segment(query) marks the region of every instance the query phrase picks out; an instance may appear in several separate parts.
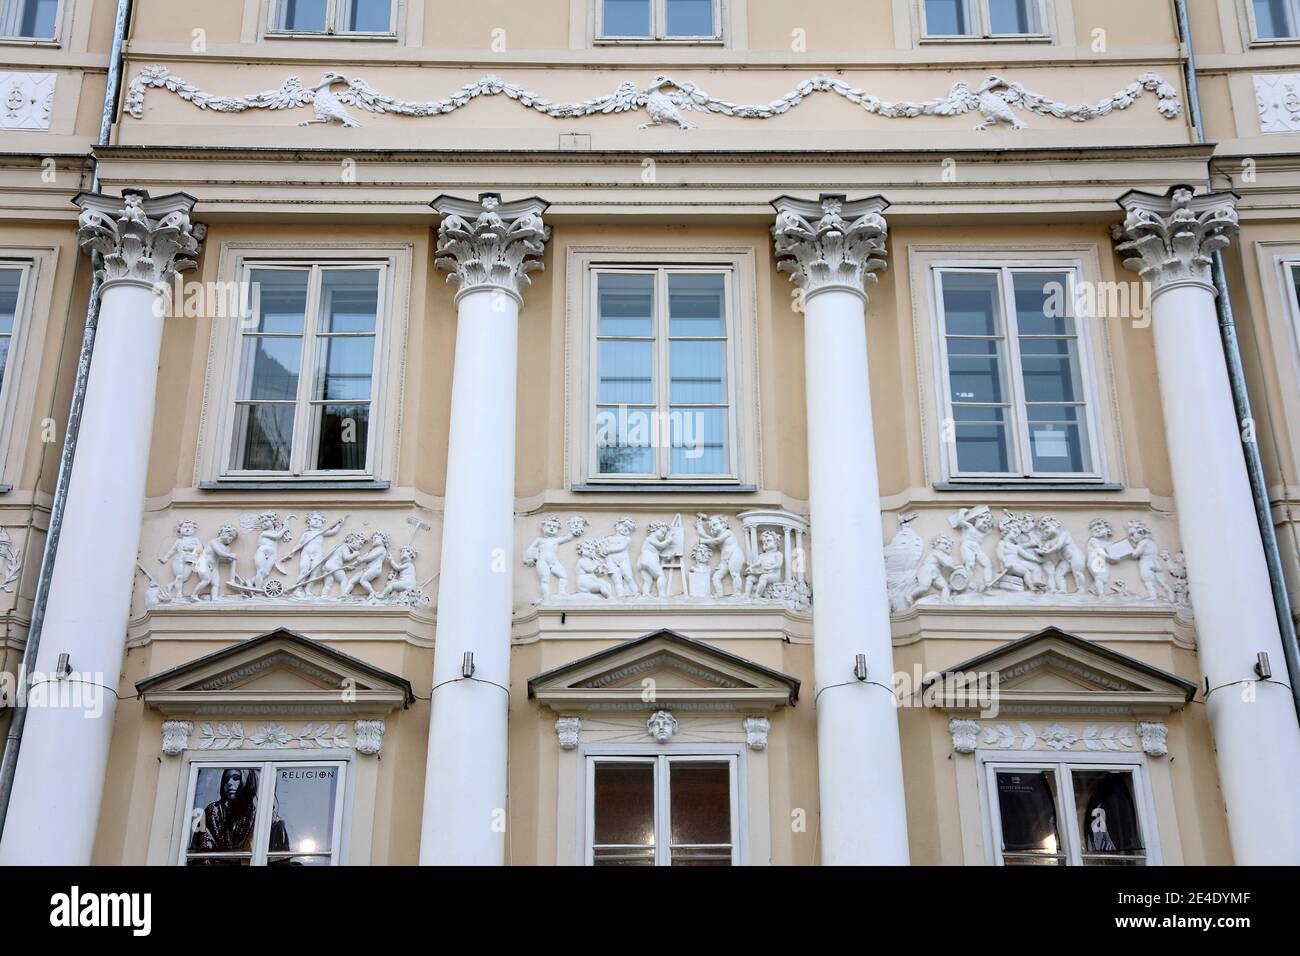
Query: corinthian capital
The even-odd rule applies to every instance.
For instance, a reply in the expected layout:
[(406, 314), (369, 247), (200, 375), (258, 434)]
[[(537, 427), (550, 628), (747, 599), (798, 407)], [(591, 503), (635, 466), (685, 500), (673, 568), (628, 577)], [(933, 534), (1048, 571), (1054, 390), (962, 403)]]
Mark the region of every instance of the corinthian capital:
[(1137, 272), (1148, 282), (1154, 295), (1176, 284), (1193, 283), (1212, 287), (1212, 254), (1229, 245), (1239, 228), (1235, 194), (1213, 193), (1196, 196), (1190, 187), (1178, 186), (1163, 196), (1133, 191), (1118, 200), (1127, 213), (1124, 224), (1112, 228), (1118, 251), (1124, 258), (1125, 267)]
[(451, 272), (447, 280), (460, 286), (458, 297), (472, 291), (487, 289), (505, 291), (522, 303), (522, 286), (530, 284), (528, 273), (545, 267), (536, 257), (541, 256), (551, 231), (540, 218), (550, 204), (536, 197), (503, 204), (498, 193), (482, 193), (476, 201), (443, 195), (434, 200), (430, 205), (444, 217), (439, 227), (436, 265)]
[(207, 227), (191, 222), (190, 215), (196, 200), (187, 194), (177, 193), (153, 199), (145, 191), (126, 189), (121, 197), (83, 193), (74, 200), (81, 209), (78, 234), (81, 248), (88, 253), (99, 253), (102, 260), (96, 276), (103, 282), (133, 281), (156, 287), (170, 285), (178, 272), (192, 268)]
[(789, 273), (793, 282), (808, 296), (831, 289), (849, 290), (865, 297), (865, 287), (877, 279), (874, 273), (886, 267), (887, 222), (881, 214), (889, 205), (883, 198), (873, 197), (849, 202), (844, 195), (823, 194), (817, 201), (803, 200), (783, 196), (773, 201), (777, 216), (773, 231), (778, 270)]

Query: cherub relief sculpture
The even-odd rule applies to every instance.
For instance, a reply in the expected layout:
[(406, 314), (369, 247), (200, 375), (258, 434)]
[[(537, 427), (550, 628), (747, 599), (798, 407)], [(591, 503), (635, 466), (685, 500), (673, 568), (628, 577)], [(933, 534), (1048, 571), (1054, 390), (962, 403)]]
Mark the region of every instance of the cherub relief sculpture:
[(784, 560), (784, 556), (780, 549), (781, 543), (779, 536), (773, 530), (766, 530), (761, 534), (762, 552), (745, 566), (744, 597), (765, 597), (769, 588), (780, 581)]
[[(292, 539), (293, 514), (282, 520), (276, 511), (242, 515), (239, 523), (249, 537), (257, 536), (251, 560), (253, 575), (244, 579), (239, 572), (241, 560), (234, 547), (242, 534), (233, 524), (222, 524), (215, 536), (203, 544), (197, 520), (185, 517), (177, 526), (177, 539), (159, 561), (171, 564), (172, 579), (164, 585), (139, 566), (151, 583), (144, 598), (147, 607), (198, 602), (240, 601), (337, 602), (357, 600), (425, 608), (433, 604), (423, 591), (435, 578), (420, 583), (415, 563), (419, 553), (414, 547), (415, 536), (432, 525), (415, 516), (406, 520), (413, 527), (411, 542), (394, 557), (390, 552), (390, 534), (382, 529), (350, 532), (342, 543), (327, 551), (327, 539), (342, 533), (351, 516), (346, 515), (332, 522), (321, 512), (311, 512), (293, 548), (281, 555), (279, 547)], [(229, 565), (229, 581), (222, 581), (222, 565)], [(291, 574), (287, 564), (297, 557), (296, 573)], [(184, 592), (190, 581), (198, 579), (190, 595)]]
[(526, 566), (535, 568), (538, 579), (542, 602), (550, 597), (552, 576), (557, 582), (557, 593), (562, 596), (568, 593), (568, 574), (559, 555), (559, 546), (569, 543), (584, 533), (587, 525), (586, 519), (576, 516), (569, 519), (567, 535), (562, 533), (562, 523), (557, 516), (548, 516), (541, 521), (541, 535), (533, 540), (524, 553), (523, 562)]
[(596, 595), (607, 599), (613, 597), (613, 590), (610, 584), (602, 579), (602, 575), (608, 575), (608, 567), (599, 542), (593, 541), (584, 541), (578, 544), (579, 557), (576, 568), (576, 583), (579, 594)]
[(720, 563), (712, 578), (712, 586), (713, 596), (720, 598), (725, 596), (724, 581), (730, 575), (733, 596), (742, 593), (742, 574), (745, 557), (738, 538), (730, 528), (727, 520), (724, 516), (716, 515), (710, 518), (699, 512), (696, 522), (696, 530), (700, 542), (712, 548), (716, 547), (720, 549)]
[(634, 575), (630, 553), (632, 542), (632, 536), (636, 529), (636, 523), (631, 517), (623, 516), (615, 522), (613, 534), (605, 536), (600, 542), (600, 549), (605, 559), (607, 572), (617, 597), (631, 596), (635, 597), (641, 595)]
[(962, 530), (962, 540), (954, 549), (951, 540), (936, 539), (928, 552), (912, 525), (918, 516), (909, 513), (899, 517), (899, 531), (885, 548), (886, 584), (893, 610), (898, 614), (923, 601), (974, 603), (1061, 602), (1072, 604), (1107, 600), (1130, 601), (1143, 600), (1126, 580), (1113, 580), (1113, 568), (1132, 560), (1148, 601), (1190, 607), (1184, 558), (1160, 550), (1147, 523), (1136, 519), (1128, 522), (1128, 537), (1114, 542), (1111, 522), (1101, 517), (1089, 522), (1086, 549), (1081, 549), (1064, 521), (1054, 515), (1033, 516), (1006, 510), (996, 525), (997, 539), (993, 549), (997, 565), (996, 574), (991, 574), (993, 564), (985, 548), (985, 538), (994, 531), (991, 511), (982, 506), (962, 509), (947, 518), (950, 527)]
[(653, 520), (647, 524), (647, 533), (636, 565), (641, 574), (641, 594), (648, 596), (651, 592), (651, 586), (653, 582), (657, 597), (668, 597), (667, 575), (663, 566), (664, 554), (674, 548), (673, 528), (666, 522), (659, 520)]

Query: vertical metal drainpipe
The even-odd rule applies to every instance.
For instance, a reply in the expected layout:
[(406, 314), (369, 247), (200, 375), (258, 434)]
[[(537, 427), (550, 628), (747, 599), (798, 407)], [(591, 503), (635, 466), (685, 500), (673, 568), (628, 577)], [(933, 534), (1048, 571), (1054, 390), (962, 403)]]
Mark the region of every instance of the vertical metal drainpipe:
[[(1300, 650), (1276, 532), (1273, 522), (1272, 509), (1257, 440), (1242, 441), (1243, 453), (1251, 486), (1254, 505), (1269, 572), (1270, 584), (1295, 706), (1300, 719)], [(1217, 306), (1226, 364), (1238, 423), (1254, 422), (1222, 252), (1213, 254), (1212, 272), (1217, 293)], [(1193, 41), (1186, 0), (1174, 0), (1180, 37), (1185, 51), (1185, 70), (1191, 116), (1196, 143), (1205, 142)], [(1213, 177), (1211, 172), (1207, 177), (1208, 188), (1213, 191)]]
[[(0, 836), (4, 830), (27, 713), (26, 688), (37, 658), (50, 585), (62, 527), (73, 461), (78, 440), (98, 318), (100, 260), (96, 253), (92, 260), (92, 282), (68, 419), (58, 469), (48, 528), (34, 595), (32, 617), (24, 647), (18, 692), (0, 760)], [(106, 87), (97, 144), (108, 144), (119, 103), (122, 83), (123, 53), (132, 11), (132, 0), (117, 0), (113, 40), (109, 58)], [(101, 187), (97, 160), (92, 150), (90, 158), (92, 175), (89, 192), (98, 192)]]

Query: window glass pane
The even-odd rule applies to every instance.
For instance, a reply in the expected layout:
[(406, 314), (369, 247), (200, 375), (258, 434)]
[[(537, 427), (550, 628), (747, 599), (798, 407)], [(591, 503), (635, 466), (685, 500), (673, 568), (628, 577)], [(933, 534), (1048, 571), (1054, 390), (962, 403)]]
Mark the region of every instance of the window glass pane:
[[(189, 810), (189, 834), (188, 853), (193, 854), (252, 853), (256, 818), (260, 770), (246, 767), (203, 767), (198, 770), (193, 802)], [(247, 865), (247, 858), (190, 858), (189, 865)]]
[(731, 825), (731, 802), (730, 767), (728, 762), (702, 762), (675, 760), (670, 763), (671, 827), (675, 863), (677, 859), (676, 848), (683, 845), (723, 845), (727, 849), (715, 854), (723, 861), (730, 863)]
[(995, 339), (971, 339), (949, 338), (947, 342), (951, 398), (954, 403), (1004, 403), (1006, 399), (1003, 382), (1003, 342)]
[[(1072, 771), (1079, 831), (1085, 862), (1089, 864), (1120, 863), (1140, 863), (1145, 854), (1137, 808), (1132, 772), (1097, 771)], [(1087, 859), (1096, 854), (1100, 859)]]
[(724, 309), (725, 305), (725, 276), (721, 274), (688, 274), (677, 273), (669, 275), (670, 335), (674, 337), (725, 337)]
[(647, 404), (655, 401), (653, 381), (653, 343), (648, 341), (607, 340), (599, 342), (598, 353), (599, 377), (597, 401), (602, 404)]
[(374, 357), (374, 340), (372, 336), (326, 337), (321, 338), (319, 346), (319, 358), (318, 381), (315, 398), (327, 400), (369, 400), (371, 393), (371, 386)]
[(598, 275), (598, 309), (599, 313), (598, 336), (653, 337), (654, 287), (654, 276), (649, 274), (605, 274)]
[(279, 29), (309, 32), (325, 32), (326, 26), (328, 0), (281, 0)]
[(654, 765), (649, 763), (596, 762), (593, 767), (594, 780), (593, 833), (594, 861), (596, 865), (653, 865), (655, 838), (654, 815)]
[(1039, 0), (988, 0), (991, 34), (1036, 34), (1042, 31), (1038, 21), (1038, 10)]
[(651, 37), (651, 0), (603, 0), (602, 19), (602, 35), (616, 37)]
[(1295, 36), (1295, 28), (1288, 7), (1289, 0), (1254, 0), (1254, 8), (1257, 34), (1260, 39), (1281, 39)]
[(714, 37), (713, 0), (666, 0), (666, 35), (672, 37)]
[(1026, 401), (1030, 403), (1064, 403), (1084, 401), (1076, 339), (1046, 339), (1024, 339), (1020, 340), (1021, 362)]
[(975, 336), (998, 336), (1002, 334), (1000, 306), (999, 274), (994, 272), (978, 273), (961, 273), (949, 272), (943, 274), (942, 281), (945, 330), (948, 335)]
[(1016, 272), (1013, 276), (1013, 283), (1018, 331), (1020, 335), (1074, 335), (1076, 330), (1071, 301), (1071, 287), (1068, 275), (1063, 273)]
[[(1017, 770), (1013, 771), (998, 771), (995, 776), (1001, 823), (1002, 849), (1004, 853), (1026, 854), (1030, 857), (1041, 855), (1055, 855), (1064, 853), (1057, 821), (1057, 783), (1054, 771)], [(1017, 859), (1006, 859), (1008, 863), (1022, 862)]]
[[(655, 471), (653, 449), (648, 444), (638, 443), (634, 439), (622, 442), (615, 440), (602, 444), (598, 444), (598, 473), (604, 475), (628, 474), (633, 475), (649, 475)], [(629, 416), (649, 418), (637, 410), (629, 410)]]
[(235, 469), (246, 470), (288, 471), (289, 467), (295, 405), (287, 403), (275, 404), (241, 404), (237, 406), (233, 445)]
[(317, 470), (345, 470), (360, 471), (365, 470), (367, 465), (368, 431), (370, 408), (369, 404), (328, 404), (318, 406), (319, 421), (318, 426), (319, 444), (316, 466)]
[(1089, 471), (1091, 467), (1084, 408), (1077, 406), (1034, 405), (1028, 407), (1028, 423), (1034, 471), (1046, 472), (1075, 473)]
[(292, 400), (296, 399), (302, 341), (299, 337), (273, 337), (249, 335), (243, 339), (240, 398), (254, 400)]
[(18, 36), (37, 39), (51, 39), (55, 37), (58, 0), (18, 0), (21, 10), (18, 28)]
[(728, 439), (728, 414), (727, 409), (673, 408), (670, 413), (672, 452), (671, 470), (674, 475), (725, 475), (729, 473)]
[(22, 273), (19, 269), (0, 269), (0, 334), (10, 334), (13, 330), (18, 304), (18, 297), (21, 285)]
[(374, 270), (325, 270), (322, 275), (322, 333), (371, 333), (375, 331), (378, 306), (378, 287), (379, 273)]
[(303, 330), (310, 272), (306, 270), (251, 270), (250, 280), (259, 292), (260, 313), (257, 317), (257, 327), (247, 331), (281, 334), (301, 334)]
[(967, 16), (967, 0), (925, 0), (925, 12), (926, 30), (929, 35), (940, 36), (950, 35), (955, 36), (968, 35), (974, 32)]
[(968, 473), (1005, 473), (1011, 471), (1009, 436), (1008, 409), (996, 407), (966, 406), (953, 406), (954, 430), (959, 472)]
[(348, 5), (344, 26), (345, 31), (357, 32), (388, 33), (392, 30), (391, 13), (391, 0), (352, 0)]
[[(334, 822), (338, 801), (339, 768), (335, 766), (312, 766), (288, 765), (276, 768), (274, 798), (268, 841), (268, 853), (327, 854), (334, 850)], [(311, 860), (299, 858), (287, 861), (290, 865), (310, 865)], [(327, 855), (321, 862), (329, 863)]]
[(723, 341), (675, 340), (670, 343), (670, 401), (675, 404), (726, 404), (725, 363), (726, 347)]

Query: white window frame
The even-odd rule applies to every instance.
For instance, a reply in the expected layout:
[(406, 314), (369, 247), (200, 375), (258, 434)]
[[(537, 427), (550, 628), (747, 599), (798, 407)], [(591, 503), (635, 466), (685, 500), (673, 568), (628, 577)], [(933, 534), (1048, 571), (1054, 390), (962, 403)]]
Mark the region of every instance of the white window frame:
[(605, 34), (603, 20), (604, 0), (593, 0), (592, 20), (595, 44), (659, 44), (682, 45), (717, 44), (724, 42), (724, 23), (726, 19), (722, 6), (728, 0), (712, 0), (713, 32), (712, 36), (671, 36), (667, 34), (667, 0), (648, 0), (651, 6), (651, 36), (624, 36)]
[(930, 32), (927, 21), (926, 0), (917, 0), (917, 14), (920, 31), (920, 39), (927, 42), (935, 41), (952, 42), (956, 41), (975, 42), (1018, 40), (1051, 40), (1050, 3), (1046, 0), (1029, 0), (1036, 5), (1038, 30), (1030, 33), (993, 33), (989, 0), (961, 0), (966, 9), (967, 22), (977, 27), (977, 32), (965, 34), (942, 34)]
[(742, 773), (741, 758), (734, 748), (711, 750), (704, 747), (655, 753), (630, 749), (625, 753), (605, 751), (585, 753), (583, 757), (584, 785), (584, 825), (582, 847), (584, 866), (594, 866), (594, 803), (595, 766), (600, 763), (629, 763), (650, 764), (654, 766), (655, 866), (671, 866), (671, 796), (670, 785), (671, 763), (727, 763), (729, 768), (731, 840), (731, 866), (744, 866), (743, 842), (745, 830), (741, 820)]
[(175, 818), (178, 822), (174, 837), (178, 851), (173, 863), (182, 867), (187, 865), (190, 831), (190, 815), (200, 769), (225, 768), (255, 768), (260, 770), (258, 812), (253, 839), (253, 848), (250, 866), (267, 866), (272, 802), (266, 800), (268, 793), (264, 786), (275, 769), (294, 763), (338, 767), (340, 776), (337, 786), (330, 866), (347, 865), (347, 836), (351, 831), (351, 819), (353, 775), (351, 771), (352, 761), (349, 757), (328, 756), (319, 751), (233, 751), (193, 754), (188, 752), (181, 777), (180, 798)]
[(1249, 44), (1253, 46), (1276, 46), (1300, 44), (1300, 0), (1287, 0), (1293, 33), (1284, 37), (1262, 37), (1259, 30), (1254, 0), (1241, 0), (1244, 6), (1242, 13), (1244, 21), (1247, 25)]
[[(379, 268), (381, 272), (375, 340), (375, 362), (372, 383), (366, 467), (365, 471), (308, 469), (310, 451), (298, 426), (305, 421), (304, 398), (310, 391), (316, 372), (307, 362), (308, 348), (304, 341), (295, 418), (295, 447), (292, 452), (289, 472), (235, 469), (233, 442), (242, 357), (242, 320), (238, 317), (214, 318), (205, 409), (216, 407), (210, 426), (205, 413), (203, 444), (197, 463), (196, 480), (235, 486), (241, 483), (366, 482), (389, 480), (395, 475), (403, 384), (404, 356), (407, 336), (411, 249), (408, 244), (294, 244), (282, 247), (250, 246), (234, 242), (223, 246), (218, 278), (240, 283), (241, 292), (249, 287), (250, 271), (276, 267)], [(309, 294), (308, 323), (316, 321), (317, 295)]]
[[(644, 486), (648, 484), (664, 487), (709, 485), (722, 488), (757, 482), (759, 417), (753, 347), (755, 339), (754, 250), (749, 248), (628, 249), (624, 247), (570, 247), (568, 269), (570, 353), (576, 360), (571, 367), (580, 371), (578, 382), (568, 381), (570, 472), (573, 485)], [(643, 272), (652, 270), (726, 273), (728, 437), (728, 473), (723, 475), (601, 475), (598, 470), (595, 419), (598, 359), (597, 275), (601, 272)], [(667, 321), (656, 327), (656, 348), (667, 352)], [(667, 309), (666, 284), (656, 283), (657, 308)], [(669, 383), (661, 374), (656, 401), (665, 394)], [(671, 449), (663, 448), (659, 461), (670, 461)]]
[(263, 37), (269, 39), (326, 39), (388, 41), (398, 40), (406, 19), (406, 7), (408, 0), (391, 0), (389, 29), (385, 31), (348, 31), (338, 29), (352, 0), (328, 0), (325, 29), (321, 31), (310, 31), (287, 29), (278, 26), (282, 0), (263, 0), (263, 10), (260, 19)]
[(942, 277), (944, 273), (1000, 271), (1001, 282), (1003, 334), (1006, 344), (1008, 389), (1010, 393), (1013, 447), (1017, 470), (1004, 473), (960, 472), (955, 441), (939, 441), (945, 479), (953, 482), (1046, 484), (1073, 483), (1102, 483), (1106, 471), (1104, 439), (1099, 416), (1097, 378), (1093, 355), (1092, 317), (1075, 315), (1081, 383), (1085, 399), (1087, 435), (1092, 469), (1082, 472), (1035, 472), (1033, 468), (1018, 337), (1010, 304), (1014, 302), (1012, 276), (1016, 272), (1066, 272), (1070, 277), (1069, 302), (1075, 303), (1074, 285), (1086, 276), (1081, 260), (1021, 259), (971, 259), (942, 259), (928, 263), (931, 323), (941, 424), (955, 420), (952, 408), (946, 340), (946, 324), (943, 310)]
[(33, 45), (60, 46), (65, 26), (65, 18), (70, 12), (72, 5), (70, 0), (59, 0), (56, 6), (53, 35), (46, 37), (26, 37), (16, 33), (19, 16), (24, 0), (0, 0), (0, 43)]
[(1082, 866), (1082, 847), (1077, 828), (1077, 815), (1071, 771), (1130, 772), (1133, 777), (1133, 788), (1146, 856), (1145, 866), (1162, 866), (1163, 858), (1159, 838), (1159, 826), (1146, 758), (1130, 754), (1064, 753), (1019, 753), (1014, 755), (998, 752), (979, 752), (977, 756), (981, 807), (989, 865), (1003, 866), (1000, 814), (995, 773), (1018, 770), (1033, 773), (1052, 768), (1057, 775), (1057, 811), (1058, 827), (1065, 841), (1066, 866)]

